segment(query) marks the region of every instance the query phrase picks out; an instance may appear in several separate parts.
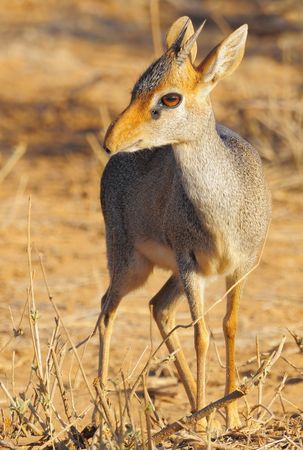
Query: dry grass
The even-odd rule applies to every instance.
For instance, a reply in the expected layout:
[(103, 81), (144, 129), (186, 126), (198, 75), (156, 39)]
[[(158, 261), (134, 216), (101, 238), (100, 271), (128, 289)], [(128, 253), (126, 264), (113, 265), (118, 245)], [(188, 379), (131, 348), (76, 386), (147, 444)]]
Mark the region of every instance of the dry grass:
[[(157, 444), (164, 448), (192, 448), (193, 444), (199, 448), (302, 448), (302, 412), (299, 408), (297, 413), (284, 416), (283, 420), (276, 416), (273, 409), (275, 402), (279, 401), (282, 405), (288, 401), (283, 394), (287, 376), (276, 386), (269, 402), (263, 402), (261, 386), (265, 383), (274, 363), (279, 359), (285, 342), (285, 336), (281, 341), (279, 346), (268, 356), (262, 356), (257, 343), (256, 359), (258, 366), (256, 373), (244, 381), (236, 391), (210, 404), (202, 410), (170, 424), (165, 424), (154, 406), (148, 387), (148, 375), (153, 371), (160, 373), (173, 359), (173, 355), (167, 355), (163, 361), (159, 360), (158, 353), (164, 342), (149, 354), (142, 370), (137, 373), (134, 382), (130, 384), (130, 379), (122, 370), (113, 385), (113, 389), (107, 393), (100, 385), (97, 377), (92, 384), (88, 379), (85, 368), (82, 363), (84, 349), (81, 356), (65, 324), (62, 316), (50, 291), (41, 254), (37, 253), (49, 301), (53, 308), (53, 325), (48, 331), (48, 339), (46, 348), (42, 348), (39, 326), (39, 312), (36, 306), (34, 284), (34, 274), (32, 261), (31, 222), (31, 200), (29, 200), (27, 246), (29, 281), (28, 296), (18, 325), (13, 327), (13, 337), (2, 347), (1, 351), (11, 345), (13, 340), (22, 335), (23, 321), (26, 315), (29, 323), (33, 356), (31, 366), (27, 367), (28, 382), (22, 391), (16, 394), (14, 386), (14, 369), (9, 383), (12, 387), (11, 392), (5, 383), (0, 380), (0, 387), (8, 402), (9, 409), (2, 411), (2, 423), (0, 431), (0, 443), (2, 447), (11, 449), (24, 448), (54, 449), (73, 448), (152, 449)], [(247, 393), (259, 386), (258, 402), (251, 406), (246, 400), (245, 420), (241, 429), (215, 436), (207, 429), (205, 434), (196, 434), (193, 430), (194, 424), (201, 418), (217, 412), (229, 402), (247, 395)], [(89, 401), (84, 409), (79, 411), (74, 391), (75, 381), (80, 372)], [(70, 351), (73, 356), (69, 370), (68, 381), (63, 379), (62, 372), (63, 367), (68, 364), (66, 357)], [(303, 338), (295, 333), (291, 333), (301, 353)], [(161, 376), (157, 375), (154, 380), (161, 386)], [(293, 364), (293, 368), (302, 376), (302, 371)], [(94, 408), (93, 421), (90, 417)], [(166, 385), (170, 380), (166, 375)]]
[[(96, 1), (63, 0), (58, 8), (55, 2), (3, 0), (0, 8), (5, 19), (2, 24), (0, 51), (2, 90), (0, 94), (0, 240), (6, 244), (0, 247), (1, 264), (0, 283), (1, 307), (0, 342), (0, 448), (110, 448), (154, 448), (154, 441), (164, 439), (159, 448), (183, 448), (292, 449), (303, 448), (302, 357), (302, 230), (303, 186), (302, 31), (303, 9), (300, 0), (230, 1), (208, 1), (132, 0), (126, 3), (116, 0)], [(239, 387), (245, 385), (278, 347), (282, 335), (288, 333), (282, 354), (267, 377), (244, 396), (240, 404), (243, 428), (215, 436), (210, 433), (196, 435), (191, 419), (180, 420), (189, 409), (173, 369), (174, 355), (168, 355), (158, 335), (146, 332), (150, 312), (143, 306), (167, 276), (159, 271), (143, 291), (130, 297), (118, 316), (112, 344), (110, 390), (104, 393), (95, 379), (98, 347), (95, 337), (76, 350), (76, 344), (90, 334), (98, 315), (98, 300), (107, 283), (105, 251), (97, 194), (101, 158), (100, 143), (108, 123), (127, 104), (129, 92), (136, 77), (160, 50), (162, 33), (173, 19), (182, 14), (190, 15), (196, 25), (206, 17), (208, 21), (200, 41), (201, 57), (225, 34), (247, 20), (250, 30), (246, 59), (233, 77), (220, 85), (214, 95), (215, 110), (219, 120), (238, 131), (256, 145), (263, 158), (274, 201), (273, 221), (259, 270), (251, 274), (242, 308), (238, 342)], [(211, 403), (221, 398), (224, 383), (223, 340), (220, 328), (223, 314), (223, 287), (210, 288), (207, 318), (212, 334), (208, 386)], [(187, 352), (193, 362), (192, 336), (186, 308), (182, 307), (178, 320)], [(177, 421), (182, 430), (160, 439), (158, 432)], [(221, 402), (215, 414), (218, 421), (224, 422)], [(92, 412), (98, 423), (98, 428), (92, 421)], [(27, 207), (30, 193), (32, 208)], [(134, 347), (126, 353), (127, 344)]]

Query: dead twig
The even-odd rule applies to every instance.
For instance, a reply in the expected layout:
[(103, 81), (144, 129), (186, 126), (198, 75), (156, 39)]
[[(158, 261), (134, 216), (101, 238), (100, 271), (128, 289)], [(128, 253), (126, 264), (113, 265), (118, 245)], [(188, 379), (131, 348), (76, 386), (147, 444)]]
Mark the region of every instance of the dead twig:
[(102, 167), (105, 167), (109, 159), (109, 157), (106, 153), (104, 149), (103, 149), (95, 135), (92, 133), (87, 133), (86, 135), (86, 139), (91, 149), (96, 157), (99, 161), (101, 163)]
[(39, 253), (39, 259), (42, 272), (44, 281), (48, 295), (49, 300), (64, 331), (77, 361), (84, 381), (91, 398), (93, 402), (97, 407), (99, 411), (99, 407), (96, 403), (95, 397), (93, 393), (92, 389), (88, 380), (82, 363), (76, 348), (68, 330), (65, 325), (60, 312), (57, 306), (52, 297), (49, 286), (47, 281), (46, 274), (41, 253)]
[(65, 413), (69, 423), (71, 422), (72, 418), (72, 413), (70, 409), (69, 404), (67, 397), (67, 393), (65, 389), (61, 374), (59, 365), (56, 353), (53, 347), (51, 347), (51, 353), (54, 365), (54, 369), (60, 392), (61, 397), (63, 404)]
[(13, 330), (13, 334), (8, 340), (0, 349), (0, 353), (8, 347), (9, 345), (15, 338), (23, 335), (23, 331), (21, 327), (22, 322), (24, 317), (27, 306), (28, 301), (28, 297), (24, 305), (19, 322), (16, 328), (14, 326)]
[(27, 148), (27, 144), (23, 143), (19, 143), (16, 147), (13, 153), (4, 166), (1, 170), (0, 173), (0, 184), (5, 179), (12, 170), (15, 165), (24, 154), (25, 153)]
[(100, 385), (100, 381), (98, 377), (94, 380), (94, 387), (96, 391), (97, 397), (100, 401), (103, 412), (102, 416), (105, 417), (108, 426), (112, 433), (113, 434), (115, 434), (116, 425), (115, 423), (115, 419), (111, 409), (109, 406), (108, 401), (104, 392)]
[(303, 337), (298, 335), (294, 332), (293, 332), (287, 328), (288, 331), (295, 341), (296, 345), (297, 345), (300, 352), (303, 353)]
[(11, 450), (15, 450), (17, 447), (11, 442), (6, 439), (4, 440), (5, 439), (0, 439), (0, 444), (1, 448), (6, 448)]

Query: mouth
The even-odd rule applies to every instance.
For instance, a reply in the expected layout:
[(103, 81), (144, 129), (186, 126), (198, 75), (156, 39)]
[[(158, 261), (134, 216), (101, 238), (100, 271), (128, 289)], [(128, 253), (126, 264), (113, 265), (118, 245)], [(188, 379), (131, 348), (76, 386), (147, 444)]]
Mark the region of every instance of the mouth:
[(140, 150), (140, 143), (141, 145), (143, 141), (141, 138), (133, 143), (123, 148), (119, 149), (119, 152), (123, 152), (132, 151)]

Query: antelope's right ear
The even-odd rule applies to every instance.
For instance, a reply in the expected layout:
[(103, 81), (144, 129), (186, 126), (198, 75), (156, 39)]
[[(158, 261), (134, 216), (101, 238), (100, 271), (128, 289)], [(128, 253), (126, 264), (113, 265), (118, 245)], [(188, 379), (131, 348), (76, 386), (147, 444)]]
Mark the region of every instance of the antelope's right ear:
[[(173, 45), (180, 34), (182, 30), (187, 23), (186, 29), (181, 42), (180, 45), (185, 44), (194, 33), (194, 28), (191, 20), (186, 16), (182, 16), (175, 21), (171, 26), (167, 34), (166, 39), (166, 44), (168, 49)], [(196, 41), (192, 47), (190, 53), (190, 57), (192, 64), (196, 58), (197, 52), (197, 46)]]
[(211, 83), (215, 84), (215, 82), (233, 73), (240, 63), (243, 57), (244, 53), (248, 29), (248, 25), (244, 24), (232, 33), (217, 46), (213, 49), (197, 68), (201, 75), (201, 81), (204, 83)]

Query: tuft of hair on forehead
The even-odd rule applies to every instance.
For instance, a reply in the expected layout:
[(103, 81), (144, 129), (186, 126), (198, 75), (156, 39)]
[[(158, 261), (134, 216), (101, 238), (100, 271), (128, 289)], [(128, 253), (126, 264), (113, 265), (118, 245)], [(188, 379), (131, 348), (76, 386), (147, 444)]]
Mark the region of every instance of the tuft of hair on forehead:
[(156, 87), (162, 82), (164, 76), (169, 72), (172, 62), (172, 57), (169, 52), (166, 52), (157, 60), (150, 65), (147, 69), (140, 77), (136, 83), (132, 91), (132, 100), (136, 99), (139, 95), (143, 93), (152, 91)]

